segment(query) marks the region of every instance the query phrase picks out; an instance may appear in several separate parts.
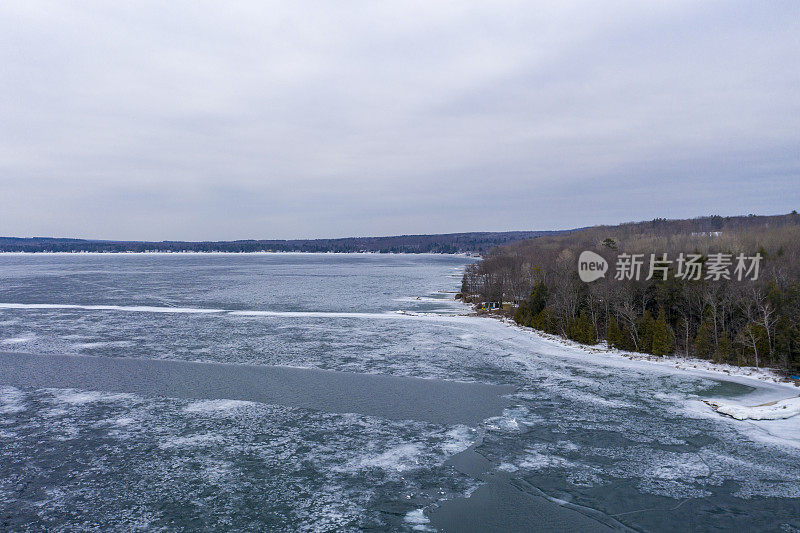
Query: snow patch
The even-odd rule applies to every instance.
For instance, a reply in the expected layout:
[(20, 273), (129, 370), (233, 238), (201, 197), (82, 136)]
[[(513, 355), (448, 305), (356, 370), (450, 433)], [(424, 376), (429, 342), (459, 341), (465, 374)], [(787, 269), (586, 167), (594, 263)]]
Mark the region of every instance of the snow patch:
[(370, 456), (362, 459), (360, 463), (362, 468), (379, 468), (388, 471), (402, 472), (420, 467), (420, 460), (423, 450), (421, 445), (417, 443), (411, 444), (404, 444), (390, 448), (390, 449), (380, 454)]
[(738, 420), (770, 420), (787, 419), (800, 414), (800, 397), (796, 397), (754, 406), (746, 406), (714, 400), (708, 400), (705, 402), (717, 412), (731, 417)]
[(443, 452), (449, 455), (453, 455), (462, 452), (471, 446), (474, 441), (476, 431), (473, 429), (466, 426), (459, 425), (446, 433), (448, 440), (443, 443), (441, 447)]
[(133, 342), (129, 341), (111, 341), (103, 342), (100, 341), (96, 342), (92, 342), (78, 343), (72, 346), (76, 349), (92, 349), (108, 347), (118, 347), (120, 348), (133, 346)]
[(29, 336), (25, 336), (13, 337), (0, 340), (0, 344), (7, 345), (27, 343), (35, 339), (34, 334)]
[(208, 414), (218, 412), (223, 412), (237, 410), (253, 405), (253, 402), (234, 400), (220, 399), (218, 400), (208, 400), (196, 401), (191, 403), (185, 407), (184, 411), (191, 413), (201, 413)]
[(4, 386), (6, 387), (0, 387), (0, 415), (15, 414), (21, 412), (25, 409), (24, 403), (25, 396), (22, 391), (13, 387)]
[(404, 518), (404, 521), (412, 526), (412, 530), (417, 531), (436, 531), (427, 525), (431, 522), (424, 514), (424, 509), (416, 509), (407, 513)]
[(537, 447), (531, 447), (526, 449), (526, 454), (519, 465), (522, 469), (537, 470), (548, 468), (564, 468), (568, 469), (577, 465), (563, 457), (548, 454), (546, 448), (538, 445)]
[(173, 307), (141, 306), (96, 305), (62, 304), (52, 304), (38, 303), (32, 304), (10, 303), (5, 302), (0, 304), (0, 309), (16, 309), (39, 310), (66, 309), (110, 311), (136, 312), (155, 313), (183, 314), (204, 313), (220, 313), (225, 311), (220, 309), (212, 309)]
[(121, 393), (108, 393), (92, 391), (83, 391), (72, 389), (51, 389), (50, 392), (53, 396), (53, 400), (60, 403), (65, 403), (74, 406), (78, 406), (91, 403), (104, 402), (130, 401), (136, 398), (134, 395)]
[(222, 436), (209, 433), (182, 437), (172, 437), (159, 444), (159, 447), (163, 449), (178, 448), (206, 447), (216, 445), (223, 441)]
[(511, 473), (515, 472), (519, 470), (519, 468), (511, 463), (505, 462), (504, 462), (499, 465), (498, 465), (497, 469), (501, 471)]

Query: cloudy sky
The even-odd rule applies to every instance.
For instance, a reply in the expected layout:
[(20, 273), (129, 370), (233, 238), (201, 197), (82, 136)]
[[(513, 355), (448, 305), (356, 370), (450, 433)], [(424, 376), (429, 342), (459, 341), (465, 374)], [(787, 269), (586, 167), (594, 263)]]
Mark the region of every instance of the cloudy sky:
[(192, 239), (280, 238), (565, 228), (633, 220), (713, 214), (782, 213), (800, 208), (800, 2), (595, 2), (406, 2), (227, 2), (65, 1), (5, 0), (0, 3), (0, 235), (36, 235), (123, 239)]

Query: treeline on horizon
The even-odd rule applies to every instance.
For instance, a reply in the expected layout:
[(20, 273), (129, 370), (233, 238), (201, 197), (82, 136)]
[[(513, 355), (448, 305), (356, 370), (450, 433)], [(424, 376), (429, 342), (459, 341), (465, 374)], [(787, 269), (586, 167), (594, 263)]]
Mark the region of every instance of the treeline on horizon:
[(145, 252), (216, 252), (245, 253), (266, 251), (319, 253), (326, 252), (346, 253), (359, 252), (394, 253), (485, 253), (497, 246), (556, 232), (540, 231), (516, 231), (512, 232), (478, 232), (430, 235), (409, 235), (382, 237), (361, 237), (328, 239), (205, 241), (118, 241), (36, 237), (30, 238), (0, 237), (0, 252), (102, 252), (106, 253)]
[[(519, 306), (511, 309), (516, 323), (591, 345), (605, 340), (612, 348), (658, 355), (678, 354), (742, 366), (769, 366), (789, 372), (800, 371), (800, 215), (795, 211), (787, 215), (722, 217), (714, 216), (683, 220), (656, 219), (652, 221), (591, 228), (514, 243), (493, 249), (479, 262), (467, 267), (462, 282), (462, 296), (470, 302), (489, 301), (513, 302)], [(709, 254), (762, 255), (758, 279), (707, 279)], [(702, 279), (689, 281), (675, 275), (675, 263), (670, 264), (666, 281), (658, 275), (647, 281), (650, 253), (660, 259), (665, 252), (669, 261), (681, 254), (702, 254)], [(605, 276), (588, 284), (578, 279), (578, 256), (584, 249), (595, 252), (605, 259), (610, 267)], [(641, 279), (614, 279), (618, 254), (645, 254)]]

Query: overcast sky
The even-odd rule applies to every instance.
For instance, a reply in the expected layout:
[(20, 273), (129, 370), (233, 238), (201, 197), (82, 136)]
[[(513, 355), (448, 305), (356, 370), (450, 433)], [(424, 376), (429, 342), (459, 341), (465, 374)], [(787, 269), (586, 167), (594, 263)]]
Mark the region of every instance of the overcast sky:
[(0, 3), (0, 235), (140, 239), (191, 239), (281, 238), (566, 228), (634, 220), (714, 214), (783, 213), (800, 208), (800, 2), (594, 2), (378, 2), (178, 2), (4, 1)]

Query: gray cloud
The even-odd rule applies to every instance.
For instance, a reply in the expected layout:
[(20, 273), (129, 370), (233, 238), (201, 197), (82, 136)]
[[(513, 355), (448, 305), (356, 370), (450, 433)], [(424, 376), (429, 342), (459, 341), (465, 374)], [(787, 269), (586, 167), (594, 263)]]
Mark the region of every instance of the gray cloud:
[(800, 11), (797, 2), (588, 2), (582, 3), (478, 2), (236, 2), (8, 2), (0, 3), (0, 234), (75, 236), (128, 239), (208, 239), (305, 237), (518, 229), (551, 229), (665, 216), (786, 212), (800, 206)]

